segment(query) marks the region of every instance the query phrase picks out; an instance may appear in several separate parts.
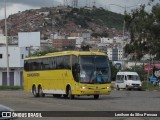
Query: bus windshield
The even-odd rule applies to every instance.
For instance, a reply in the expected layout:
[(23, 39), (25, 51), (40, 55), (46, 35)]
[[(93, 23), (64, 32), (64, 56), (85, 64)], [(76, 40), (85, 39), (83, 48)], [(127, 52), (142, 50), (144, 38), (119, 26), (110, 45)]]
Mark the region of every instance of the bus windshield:
[(109, 61), (107, 57), (105, 56), (95, 56), (91, 55), (89, 56), (79, 56), (80, 70), (80, 82), (82, 83), (95, 84), (99, 83), (100, 84), (109, 83), (110, 81), (110, 77), (111, 75), (110, 70)]

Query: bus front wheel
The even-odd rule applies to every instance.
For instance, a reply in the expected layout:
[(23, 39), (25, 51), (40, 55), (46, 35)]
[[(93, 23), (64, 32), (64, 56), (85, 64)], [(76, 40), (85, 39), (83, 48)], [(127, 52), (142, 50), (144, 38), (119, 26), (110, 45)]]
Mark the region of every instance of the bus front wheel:
[(39, 97), (39, 93), (38, 95), (35, 84), (32, 88), (32, 93), (34, 97)]
[(94, 99), (98, 99), (99, 97), (99, 95), (94, 95)]
[(53, 94), (53, 97), (57, 97), (58, 98), (62, 96), (61, 94)]
[(68, 91), (68, 95), (69, 99), (74, 99), (74, 95), (72, 95), (71, 87), (69, 87)]

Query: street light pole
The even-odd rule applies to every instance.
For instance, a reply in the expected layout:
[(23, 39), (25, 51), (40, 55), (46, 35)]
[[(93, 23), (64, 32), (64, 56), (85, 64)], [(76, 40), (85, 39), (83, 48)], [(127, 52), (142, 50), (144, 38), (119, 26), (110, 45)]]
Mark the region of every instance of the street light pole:
[[(123, 51), (124, 45), (124, 41), (125, 37), (124, 39), (125, 35), (125, 20), (124, 18), (123, 27), (123, 35), (122, 40), (123, 38), (122, 47), (122, 56), (121, 60), (122, 64), (122, 71), (124, 68), (124, 49)], [(129, 8), (138, 6), (139, 5), (127, 6), (129, 7), (123, 6), (122, 6), (115, 4), (110, 4), (108, 5), (112, 5), (123, 8), (124, 10), (124, 16), (126, 12), (126, 8)]]
[[(122, 64), (121, 62), (122, 65), (121, 68), (123, 71), (124, 67), (124, 49), (123, 51), (124, 46), (124, 42), (125, 30), (125, 20), (124, 18), (123, 25), (123, 33), (122, 40), (123, 38), (122, 45), (122, 56), (121, 60)], [(115, 4), (109, 4), (112, 5), (123, 8), (124, 10), (124, 15), (126, 11), (126, 5), (125, 7)]]
[(124, 41), (125, 37), (124, 39), (125, 35), (125, 20), (124, 18), (123, 29), (123, 36), (122, 49), (122, 60), (121, 58), (122, 64), (122, 71), (124, 68), (124, 49), (123, 51), (124, 45)]
[(7, 29), (7, 25), (6, 12), (6, 0), (4, 0), (5, 7), (4, 5), (5, 9), (4, 7), (5, 17), (5, 32), (6, 46), (6, 53), (7, 67), (7, 85), (9, 86), (10, 85), (10, 81), (9, 68), (9, 62), (8, 49), (8, 40)]

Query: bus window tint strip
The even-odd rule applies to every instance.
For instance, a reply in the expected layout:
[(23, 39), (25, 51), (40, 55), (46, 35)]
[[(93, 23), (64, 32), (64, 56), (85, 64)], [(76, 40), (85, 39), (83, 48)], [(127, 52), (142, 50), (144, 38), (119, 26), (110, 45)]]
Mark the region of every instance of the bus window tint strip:
[(46, 58), (37, 59), (29, 60), (25, 60), (24, 65), (24, 70), (29, 71), (43, 70), (47, 70), (60, 69), (71, 69), (70, 62), (70, 57), (69, 55), (67, 56), (52, 57)]

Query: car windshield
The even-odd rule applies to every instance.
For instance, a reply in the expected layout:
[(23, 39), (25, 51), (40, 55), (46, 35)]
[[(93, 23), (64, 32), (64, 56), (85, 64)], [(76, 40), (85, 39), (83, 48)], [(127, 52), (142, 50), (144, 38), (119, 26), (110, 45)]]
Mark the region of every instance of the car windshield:
[(140, 80), (139, 76), (137, 75), (127, 75), (129, 81), (130, 80), (136, 80), (134, 81)]
[(79, 57), (80, 67), (80, 82), (82, 83), (86, 83), (93, 84), (97, 83), (101, 84), (110, 82), (110, 74), (111, 74), (110, 72), (109, 61), (107, 57), (105, 56), (81, 56)]

